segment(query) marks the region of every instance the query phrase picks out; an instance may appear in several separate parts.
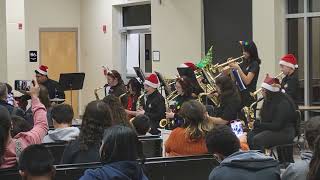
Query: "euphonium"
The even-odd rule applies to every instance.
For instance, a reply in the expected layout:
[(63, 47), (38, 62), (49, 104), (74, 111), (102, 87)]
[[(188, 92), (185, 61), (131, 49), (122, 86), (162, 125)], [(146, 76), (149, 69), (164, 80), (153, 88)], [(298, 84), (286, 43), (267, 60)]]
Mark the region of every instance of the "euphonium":
[(215, 82), (216, 77), (212, 77), (212, 74), (208, 71), (206, 69), (202, 69), (202, 70), (198, 77), (202, 77), (208, 80), (208, 82), (206, 83), (201, 82), (203, 81), (199, 81), (199, 84), (202, 89), (205, 92), (198, 95), (198, 99), (202, 104), (202, 97), (207, 96), (208, 96), (210, 100), (216, 105), (214, 106), (219, 106), (219, 102), (217, 97), (213, 96), (209, 96), (212, 93), (217, 91), (216, 85)]
[(104, 85), (103, 87), (99, 87), (94, 89), (94, 94), (96, 98), (96, 100), (100, 100), (98, 93), (98, 91), (105, 88)]

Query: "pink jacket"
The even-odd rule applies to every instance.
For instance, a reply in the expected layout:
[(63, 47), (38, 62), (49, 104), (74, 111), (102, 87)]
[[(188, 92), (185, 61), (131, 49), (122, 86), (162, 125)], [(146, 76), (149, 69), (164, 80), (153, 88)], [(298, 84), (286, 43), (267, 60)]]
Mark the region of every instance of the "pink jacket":
[(6, 150), (4, 154), (4, 162), (5, 163), (1, 164), (0, 168), (8, 168), (13, 167), (15, 166), (17, 162), (16, 155), (16, 141), (20, 142), (22, 148), (21, 150), (32, 144), (41, 144), (44, 137), (47, 133), (48, 129), (47, 119), (47, 115), (46, 109), (43, 104), (42, 105), (39, 99), (40, 98), (32, 98), (31, 102), (34, 121), (34, 128), (27, 132), (22, 132), (18, 134), (10, 140), (9, 141), (7, 145)]

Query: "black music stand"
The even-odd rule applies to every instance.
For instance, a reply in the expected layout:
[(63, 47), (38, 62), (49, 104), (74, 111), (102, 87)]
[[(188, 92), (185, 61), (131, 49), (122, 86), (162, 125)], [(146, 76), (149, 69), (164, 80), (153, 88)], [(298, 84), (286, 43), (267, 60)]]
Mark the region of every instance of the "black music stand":
[(145, 80), (145, 76), (143, 72), (140, 67), (133, 67), (134, 70), (136, 74), (140, 79), (142, 82), (142, 84)]
[(73, 104), (72, 95), (72, 91), (77, 90), (81, 90), (83, 88), (83, 84), (85, 76), (85, 73), (62, 73), (64, 74), (60, 74), (59, 83), (64, 91), (71, 91), (71, 107)]
[(168, 90), (167, 84), (166, 84), (162, 75), (162, 74), (156, 71), (155, 72), (155, 73), (157, 76), (159, 80), (160, 84), (160, 91), (162, 95), (162, 90), (166, 91), (165, 92), (165, 94), (167, 97), (170, 93), (169, 88)]
[[(201, 88), (199, 84), (197, 78), (196, 80), (196, 76), (194, 72), (191, 68), (185, 67), (178, 67), (177, 70), (179, 74), (180, 77), (187, 77), (190, 81), (191, 83), (197, 85), (195, 86), (199, 86), (196, 88)], [(205, 75), (204, 77), (206, 78)]]

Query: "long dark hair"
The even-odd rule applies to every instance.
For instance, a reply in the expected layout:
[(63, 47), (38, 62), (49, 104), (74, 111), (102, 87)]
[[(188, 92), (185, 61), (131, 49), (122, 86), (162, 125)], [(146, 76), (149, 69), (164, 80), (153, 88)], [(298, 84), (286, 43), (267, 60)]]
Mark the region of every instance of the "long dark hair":
[(242, 50), (245, 52), (246, 52), (250, 54), (250, 60), (253, 61), (257, 61), (259, 65), (260, 63), (261, 65), (261, 59), (259, 58), (258, 51), (256, 45), (253, 41), (250, 41), (246, 43), (242, 46)]
[(140, 96), (142, 87), (141, 83), (135, 78), (131, 78), (128, 83), (127, 85), (128, 89), (130, 85), (132, 90), (133, 91), (135, 92), (135, 96), (138, 96), (136, 97)]
[(22, 132), (27, 132), (31, 130), (32, 129), (32, 125), (29, 123), (23, 118), (19, 116), (13, 115), (11, 118), (12, 125), (11, 136), (14, 137), (19, 133)]
[(184, 94), (183, 95), (187, 97), (191, 97), (193, 92), (193, 89), (191, 84), (189, 80), (185, 78), (177, 78), (176, 81), (177, 84), (178, 82), (181, 86)]
[(183, 103), (181, 108), (178, 114), (185, 120), (185, 122), (183, 126), (186, 130), (186, 135), (190, 140), (195, 141), (200, 140), (198, 139), (204, 138), (207, 133), (212, 127), (210, 123), (208, 121), (207, 117), (205, 116), (206, 110), (203, 104), (195, 100), (190, 100), (188, 101)]
[(9, 137), (9, 133), (11, 125), (11, 120), (10, 115), (8, 111), (5, 107), (1, 106), (0, 107), (0, 166), (3, 162), (3, 158), (5, 151), (7, 143), (7, 141)]
[(307, 121), (305, 125), (305, 133), (308, 144), (310, 148), (313, 152), (313, 156), (311, 161), (309, 165), (309, 171), (307, 175), (307, 180), (316, 180), (320, 178), (320, 168), (319, 170), (320, 164), (320, 116), (316, 116)]
[(122, 106), (120, 101), (119, 98), (113, 95), (107, 95), (103, 100), (109, 107), (111, 111), (112, 117), (113, 118), (112, 125), (118, 125), (120, 124), (130, 126), (129, 124), (128, 117), (123, 106)]
[(221, 75), (216, 79), (216, 84), (220, 89), (221, 93), (219, 97), (220, 100), (223, 104), (224, 102), (224, 101), (227, 97), (231, 97), (236, 98), (240, 101), (240, 96), (238, 91), (236, 87), (234, 82), (233, 82), (229, 76)]
[(111, 70), (111, 71), (107, 73), (107, 76), (109, 76), (113, 78), (113, 79), (117, 79), (118, 80), (118, 84), (124, 84), (124, 81), (123, 81), (119, 72), (115, 70)]
[(108, 105), (102, 101), (91, 101), (87, 106), (85, 110), (82, 122), (80, 134), (79, 133), (80, 150), (85, 151), (92, 145), (100, 145), (100, 144), (104, 130), (112, 125), (112, 118), (111, 111)]
[(121, 161), (136, 161), (138, 157), (139, 158), (143, 158), (142, 147), (141, 142), (139, 141), (137, 136), (134, 130), (128, 127), (119, 125), (116, 125), (106, 129), (103, 137), (100, 156), (100, 160), (104, 163), (109, 163)]

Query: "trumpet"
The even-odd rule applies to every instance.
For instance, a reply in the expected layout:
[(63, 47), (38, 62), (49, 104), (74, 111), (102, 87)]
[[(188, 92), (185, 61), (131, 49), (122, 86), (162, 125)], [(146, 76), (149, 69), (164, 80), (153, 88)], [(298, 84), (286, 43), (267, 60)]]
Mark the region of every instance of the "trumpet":
[[(243, 58), (246, 56), (244, 55), (241, 56), (236, 58), (230, 59), (232, 60), (227, 60), (227, 62), (220, 64), (218, 63), (214, 65), (211, 67), (209, 67), (209, 71), (210, 71), (214, 74), (218, 72), (216, 71), (221, 72), (223, 68), (231, 63), (232, 63), (236, 62), (239, 64), (243, 63)], [(237, 61), (238, 61), (240, 62), (237, 62)]]
[[(260, 88), (258, 89), (252, 93), (251, 92), (251, 96), (256, 97), (258, 93), (259, 94), (262, 90), (262, 88)], [(282, 76), (283, 74), (283, 72), (281, 72), (276, 76), (274, 77), (277, 78), (278, 78)]]
[(99, 87), (94, 89), (94, 94), (96, 98), (96, 100), (100, 100), (98, 93), (98, 91), (105, 88), (105, 86), (101, 87)]

